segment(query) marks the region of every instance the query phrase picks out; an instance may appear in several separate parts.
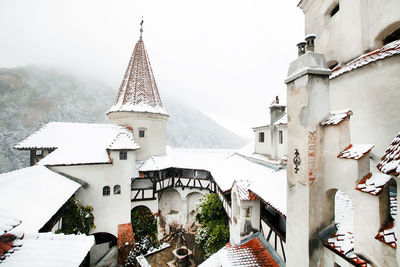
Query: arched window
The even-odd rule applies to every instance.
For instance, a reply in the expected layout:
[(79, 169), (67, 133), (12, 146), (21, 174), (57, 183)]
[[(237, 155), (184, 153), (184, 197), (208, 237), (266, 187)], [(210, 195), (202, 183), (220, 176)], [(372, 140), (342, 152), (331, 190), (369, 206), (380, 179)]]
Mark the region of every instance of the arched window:
[(115, 185), (114, 188), (114, 192), (113, 190), (114, 194), (121, 194), (121, 186), (119, 185)]
[(110, 195), (110, 187), (108, 186), (104, 186), (103, 189), (103, 196), (107, 196)]

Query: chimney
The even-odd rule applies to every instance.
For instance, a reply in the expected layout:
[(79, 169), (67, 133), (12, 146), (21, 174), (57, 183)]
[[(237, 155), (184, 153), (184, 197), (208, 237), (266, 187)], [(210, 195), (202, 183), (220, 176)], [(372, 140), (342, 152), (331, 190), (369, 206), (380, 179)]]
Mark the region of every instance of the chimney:
[(311, 51), (314, 52), (314, 40), (316, 39), (316, 35), (312, 34), (308, 34), (305, 38), (306, 44), (306, 49), (307, 51)]
[(275, 100), (272, 102), (269, 108), (270, 108), (270, 125), (272, 126), (285, 112), (286, 106), (282, 105), (279, 104), (279, 98), (280, 97), (276, 96)]
[(299, 57), (303, 55), (304, 53), (305, 55), (305, 50), (306, 42), (302, 41), (301, 43), (300, 41), (297, 45), (298, 49), (298, 55)]

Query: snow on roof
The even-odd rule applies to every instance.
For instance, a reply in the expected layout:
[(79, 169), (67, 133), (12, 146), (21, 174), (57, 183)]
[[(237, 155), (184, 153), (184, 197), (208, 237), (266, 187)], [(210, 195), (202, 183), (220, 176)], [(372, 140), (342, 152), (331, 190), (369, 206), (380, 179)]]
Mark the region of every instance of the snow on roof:
[(354, 252), (354, 239), (353, 230), (354, 224), (353, 220), (354, 212), (354, 207), (352, 202), (348, 195), (341, 190), (337, 190), (337, 192), (335, 195), (335, 216), (334, 220), (337, 228), (337, 232), (331, 235), (327, 240), (323, 240), (324, 244), (329, 248), (337, 252), (345, 259), (350, 262), (360, 264), (356, 266), (370, 266)]
[(399, 176), (400, 172), (400, 131), (390, 144), (380, 162), (378, 163), (377, 168), (382, 172), (386, 174), (392, 174), (396, 176)]
[(30, 232), (38, 232), (63, 205), (76, 191), (81, 185), (65, 177), (50, 170), (43, 166), (33, 166), (11, 172), (0, 174), (0, 203), (3, 203), (2, 208), (23, 222), (16, 228), (21, 228), (25, 231)]
[(287, 113), (283, 114), (274, 124), (275, 126), (283, 124), (287, 124), (288, 122), (288, 120)]
[[(36, 149), (56, 149), (40, 161), (39, 164), (44, 165), (68, 165), (79, 164), (102, 163), (110, 163), (110, 159), (106, 149), (110, 148), (116, 141), (119, 141), (117, 145), (125, 149), (138, 148), (139, 146), (134, 142), (132, 133), (128, 128), (110, 124), (94, 124), (80, 123), (58, 122), (50, 122), (18, 144), (14, 148), (23, 150)], [(117, 136), (123, 134), (127, 137), (126, 138), (120, 137), (124, 140), (116, 140)]]
[(222, 190), (225, 191), (231, 188), (235, 180), (237, 181), (242, 180), (246, 180), (250, 181), (249, 190), (283, 214), (286, 214), (286, 187), (287, 183), (286, 176), (286, 169), (275, 170), (264, 165), (249, 160), (238, 154), (234, 154), (229, 157), (221, 161), (217, 164), (210, 171), (214, 179)]
[(357, 184), (355, 189), (364, 192), (369, 193), (373, 195), (378, 195), (386, 184), (388, 183), (391, 178), (391, 176), (385, 174), (375, 173), (371, 173), (366, 176), (359, 182)]
[(322, 126), (331, 125), (336, 125), (343, 121), (345, 118), (349, 118), (349, 116), (353, 114), (351, 110), (349, 109), (345, 109), (347, 110), (335, 111), (331, 111), (329, 114), (321, 123)]
[(239, 196), (239, 200), (244, 201), (257, 199), (257, 198), (249, 189), (251, 183), (249, 181), (245, 180), (240, 180), (234, 182), (236, 185)]
[(400, 40), (396, 40), (386, 45), (381, 48), (374, 50), (359, 57), (343, 65), (340, 65), (333, 69), (331, 76), (330, 74), (330, 79), (335, 78), (345, 73), (364, 66), (373, 62), (380, 60), (400, 54)]
[(15, 215), (10, 212), (10, 211), (3, 208), (0, 208), (0, 236), (10, 231), (16, 227), (17, 226), (21, 224), (21, 220), (15, 217)]
[(230, 189), (235, 181), (244, 180), (250, 181), (249, 190), (283, 214), (286, 214), (286, 169), (281, 169), (277, 171), (261, 163), (256, 162), (236, 153), (232, 150), (202, 149), (191, 149), (173, 148), (167, 147), (167, 156), (153, 156), (145, 161), (137, 162), (138, 171), (155, 171), (175, 167), (173, 168), (192, 169), (205, 170), (209, 171), (220, 188), (225, 191)]
[(119, 133), (112, 142), (109, 146), (108, 149), (113, 150), (135, 150), (140, 148), (141, 147), (137, 144), (135, 142), (132, 134), (123, 133)]
[(195, 149), (175, 148), (167, 147), (167, 151), (165, 156), (155, 156), (149, 157), (146, 161), (142, 161), (137, 163), (138, 171), (152, 171), (165, 169), (174, 167), (175, 168), (192, 169), (205, 170), (209, 170), (218, 162), (225, 158), (234, 153), (234, 150), (222, 149)]
[(238, 246), (228, 243), (221, 249), (217, 252), (212, 255), (205, 261), (198, 266), (203, 267), (209, 267), (222, 266), (226, 267), (235, 266), (278, 266), (284, 266), (283, 261), (274, 252), (272, 247), (268, 243), (261, 235), (260, 233), (256, 233), (255, 237), (244, 243)]
[(338, 158), (353, 159), (359, 159), (361, 158), (371, 151), (374, 146), (375, 145), (369, 144), (355, 144), (349, 146), (343, 151), (339, 153)]
[(378, 240), (396, 249), (396, 242), (397, 240), (395, 230), (395, 221), (391, 220), (381, 229), (375, 237)]
[(114, 104), (107, 112), (107, 114), (112, 112), (125, 111), (146, 112), (163, 114), (167, 115), (162, 103), (151, 66), (149, 58), (142, 39), (140, 39), (136, 44), (120, 87)]
[(80, 265), (90, 250), (94, 243), (94, 236), (78, 235), (70, 235), (46, 233), (25, 234), (22, 239), (17, 239), (18, 243), (13, 249), (12, 253), (6, 255), (7, 257), (1, 263), (2, 267), (14, 267), (47, 266), (51, 267), (55, 266), (64, 267), (75, 267)]

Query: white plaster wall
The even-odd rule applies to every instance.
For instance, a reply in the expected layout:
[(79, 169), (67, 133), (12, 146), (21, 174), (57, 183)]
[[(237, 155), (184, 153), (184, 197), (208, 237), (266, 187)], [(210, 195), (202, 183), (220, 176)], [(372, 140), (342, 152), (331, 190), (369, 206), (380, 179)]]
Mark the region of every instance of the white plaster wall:
[[(263, 155), (268, 155), (269, 157), (272, 153), (271, 142), (271, 136), (270, 129), (267, 125), (266, 127), (262, 127), (254, 129), (255, 137), (255, 153)], [(260, 132), (264, 132), (264, 142), (259, 142), (259, 134)]]
[(150, 210), (153, 214), (158, 212), (159, 209), (158, 204), (157, 194), (155, 200), (150, 200), (136, 201), (132, 201), (131, 204), (131, 210), (136, 207), (140, 206), (144, 206), (150, 209)]
[[(340, 63), (346, 62), (368, 51), (375, 49), (383, 45), (379, 40), (395, 29), (395, 24), (400, 21), (400, 1), (394, 0), (370, 1), (372, 0), (362, 1), (330, 0), (325, 1), (307, 0), (300, 4), (305, 14), (305, 34), (312, 33), (318, 35), (315, 44), (315, 51), (324, 53), (328, 62), (332, 60), (336, 60)], [(338, 13), (332, 17), (326, 13), (331, 10), (335, 3), (339, 3), (340, 9)]]
[[(165, 155), (166, 151), (166, 125), (168, 117), (167, 115), (147, 113), (133, 112), (113, 112), (108, 115), (112, 123), (119, 125), (128, 126), (132, 127), (134, 135), (135, 141), (139, 144), (141, 148), (137, 152), (137, 160), (144, 160), (153, 155)], [(145, 129), (145, 137), (139, 137), (139, 129)]]
[[(112, 164), (79, 165), (71, 166), (65, 166), (51, 167), (54, 171), (59, 171), (80, 179), (88, 183), (88, 187), (79, 189), (76, 194), (77, 199), (81, 200), (84, 205), (91, 205), (94, 209), (93, 213), (94, 215), (96, 228), (92, 229), (89, 233), (106, 232), (118, 237), (118, 225), (130, 222), (131, 198), (131, 191), (130, 186), (131, 178), (137, 174), (135, 163), (135, 151), (128, 151), (128, 160), (119, 160), (119, 151), (111, 151)], [(107, 185), (110, 186), (111, 192), (110, 196), (103, 196), (103, 187)], [(116, 184), (121, 186), (121, 194), (117, 195), (113, 195), (113, 188)]]
[(375, 148), (371, 152), (372, 159), (371, 166), (372, 170), (376, 171), (375, 167), (377, 163), (383, 155), (388, 145), (396, 135), (400, 129), (400, 115), (400, 105), (398, 104), (400, 97), (400, 92), (399, 88), (400, 82), (400, 56), (394, 57), (373, 63), (340, 76), (330, 81), (330, 104), (332, 110), (340, 110), (350, 108), (353, 112), (350, 129), (351, 137), (353, 143), (369, 144), (374, 144)]
[[(280, 125), (275, 128), (277, 128), (276, 133), (276, 139), (275, 137), (276, 143), (276, 158), (281, 158), (287, 155), (287, 126), (285, 125)], [(279, 142), (279, 131), (282, 131), (283, 137), (283, 142), (281, 145)]]

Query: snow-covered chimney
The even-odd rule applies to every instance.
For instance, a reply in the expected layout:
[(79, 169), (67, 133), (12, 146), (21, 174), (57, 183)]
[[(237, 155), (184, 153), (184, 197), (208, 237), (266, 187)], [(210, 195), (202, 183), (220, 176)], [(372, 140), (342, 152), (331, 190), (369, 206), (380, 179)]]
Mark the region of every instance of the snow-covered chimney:
[(315, 52), (314, 51), (314, 40), (316, 39), (316, 35), (312, 34), (308, 34), (305, 38), (306, 44), (306, 50), (309, 51)]
[(305, 55), (305, 52), (306, 42), (302, 41), (303, 42), (299, 42), (297, 45), (298, 49), (298, 55), (299, 57), (303, 55), (304, 53)]

